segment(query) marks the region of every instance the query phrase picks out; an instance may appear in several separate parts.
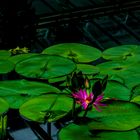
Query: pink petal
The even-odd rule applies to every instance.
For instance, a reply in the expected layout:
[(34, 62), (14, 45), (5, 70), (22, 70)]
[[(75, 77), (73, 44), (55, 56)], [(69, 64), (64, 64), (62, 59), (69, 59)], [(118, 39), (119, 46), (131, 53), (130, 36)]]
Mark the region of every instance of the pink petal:
[(101, 112), (101, 110), (97, 105), (93, 104), (96, 110), (100, 112)]
[(99, 95), (96, 100), (97, 101), (101, 101), (103, 99), (103, 95)]
[(85, 111), (87, 109), (88, 105), (85, 101), (82, 103), (82, 105)]

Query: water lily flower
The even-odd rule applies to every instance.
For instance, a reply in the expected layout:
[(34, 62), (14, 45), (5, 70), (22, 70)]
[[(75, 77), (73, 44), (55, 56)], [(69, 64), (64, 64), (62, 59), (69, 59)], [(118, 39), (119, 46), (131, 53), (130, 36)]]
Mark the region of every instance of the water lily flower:
[[(94, 94), (92, 92), (88, 94), (86, 90), (80, 89), (78, 92), (72, 93), (72, 96), (76, 99), (76, 103), (80, 104), (84, 109), (85, 110), (86, 110), (89, 104), (90, 103), (91, 103), (94, 97)], [(105, 104), (101, 103), (101, 102), (103, 98), (103, 94), (102, 94), (100, 95), (99, 95), (93, 103), (93, 105), (96, 109), (97, 111), (101, 111), (99, 107), (100, 106), (105, 106)]]

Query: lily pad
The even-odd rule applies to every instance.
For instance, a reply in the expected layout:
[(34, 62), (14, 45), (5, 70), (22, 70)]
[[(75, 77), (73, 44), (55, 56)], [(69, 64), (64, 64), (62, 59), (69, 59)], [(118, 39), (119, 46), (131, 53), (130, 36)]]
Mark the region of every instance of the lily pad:
[(0, 98), (0, 116), (4, 113), (6, 113), (8, 111), (9, 107), (9, 105), (4, 99)]
[(51, 83), (62, 82), (66, 80), (66, 76), (63, 76), (59, 77), (48, 79), (48, 82)]
[(22, 116), (26, 119), (30, 120), (31, 121), (39, 122), (40, 123), (44, 123), (45, 121), (52, 122), (57, 120), (63, 117), (64, 116), (71, 110), (73, 102), (73, 99), (66, 96), (67, 95), (58, 94), (60, 95), (54, 94), (48, 94), (46, 95), (37, 97), (28, 101), (21, 106), (19, 111), (20, 111), (21, 116)]
[(106, 88), (104, 92), (105, 98), (107, 97), (108, 98), (113, 98), (117, 100), (121, 100), (128, 101), (130, 100), (131, 93), (132, 94), (130, 89), (129, 89), (122, 84), (121, 84), (118, 82), (112, 81), (108, 81)]
[(98, 66), (100, 70), (100, 74), (104, 75), (108, 74), (109, 75), (114, 75), (119, 76), (119, 77), (124, 79), (125, 84), (130, 88), (131, 88), (139, 84), (140, 84), (140, 70), (139, 72), (140, 64), (138, 63), (130, 63), (127, 61), (123, 62), (119, 61), (109, 61), (111, 62), (107, 62), (97, 65)]
[(59, 55), (64, 57), (69, 58), (73, 60), (78, 63), (81, 62), (89, 62), (93, 61), (97, 59), (101, 56), (101, 51), (93, 47), (87, 45), (76, 43), (64, 43), (62, 44), (57, 44), (49, 47), (45, 49), (42, 53), (44, 54), (55, 55)]
[(95, 66), (86, 64), (77, 64), (77, 69), (76, 70), (77, 72), (82, 71), (83, 74), (88, 74), (86, 75), (95, 74), (99, 73), (99, 68)]
[(14, 64), (11, 62), (7, 60), (0, 60), (0, 74), (5, 74), (11, 72), (14, 68)]
[(113, 101), (105, 107), (102, 108), (102, 112), (98, 112), (93, 109), (93, 110), (88, 112), (87, 117), (92, 119), (92, 120), (88, 125), (89, 129), (92, 130), (107, 130), (124, 131), (131, 130), (137, 128), (139, 125), (140, 127), (140, 110), (139, 106), (133, 103), (120, 101)]
[(38, 97), (34, 95), (11, 95), (9, 96), (4, 96), (1, 98), (5, 99), (5, 102), (6, 100), (8, 104), (9, 102), (9, 107), (13, 109), (19, 109), (20, 106), (27, 101), (35, 97)]
[(133, 102), (139, 104), (140, 104), (140, 84), (136, 86), (133, 90), (133, 96), (132, 94), (131, 102)]
[(0, 60), (5, 60), (10, 57), (11, 54), (10, 51), (4, 50), (0, 50)]
[(102, 56), (103, 56), (104, 59), (111, 60), (129, 60), (133, 62), (136, 61), (140, 61), (140, 46), (138, 45), (120, 45), (122, 46), (118, 46), (111, 48), (110, 48), (104, 51)]
[(88, 131), (87, 127), (85, 125), (83, 126), (72, 124), (69, 125), (63, 128), (62, 129), (59, 133), (59, 140), (126, 140), (124, 139), (131, 140), (139, 140), (139, 136), (137, 132), (134, 130), (125, 132), (121, 132), (105, 131), (100, 131), (96, 133), (95, 131), (95, 134)]
[(58, 93), (61, 91), (55, 87), (52, 86), (44, 83), (32, 81), (28, 81), (23, 79), (24, 80), (14, 80), (0, 81), (0, 95), (1, 97), (8, 96), (17, 95), (28, 96), (32, 95), (36, 96), (34, 95), (39, 95), (53, 92)]
[(87, 127), (85, 126), (80, 126), (73, 124), (71, 124), (61, 129), (61, 131), (59, 133), (59, 140), (93, 140), (92, 136), (91, 138), (91, 133), (89, 132)]
[(15, 64), (21, 61), (22, 60), (26, 59), (33, 56), (38, 55), (37, 53), (29, 53), (27, 54), (20, 54), (9, 57), (9, 60)]
[(74, 62), (69, 59), (67, 59), (63, 57), (57, 56), (52, 56), (46, 55), (41, 54), (41, 55), (34, 56), (25, 60), (22, 61), (18, 63), (17, 64), (15, 69), (17, 73), (26, 77), (32, 78), (36, 78), (45, 79), (53, 78), (66, 75), (69, 74), (76, 69), (76, 66)]

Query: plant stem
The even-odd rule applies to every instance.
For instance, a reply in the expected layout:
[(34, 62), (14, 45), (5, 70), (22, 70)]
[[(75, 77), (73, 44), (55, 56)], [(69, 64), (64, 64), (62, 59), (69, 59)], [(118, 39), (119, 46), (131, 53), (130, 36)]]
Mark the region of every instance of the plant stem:
[(73, 99), (73, 103), (72, 112), (72, 118), (75, 118), (75, 109), (76, 101), (77, 100)]
[(47, 125), (47, 131), (50, 138), (51, 136), (51, 123), (48, 122)]

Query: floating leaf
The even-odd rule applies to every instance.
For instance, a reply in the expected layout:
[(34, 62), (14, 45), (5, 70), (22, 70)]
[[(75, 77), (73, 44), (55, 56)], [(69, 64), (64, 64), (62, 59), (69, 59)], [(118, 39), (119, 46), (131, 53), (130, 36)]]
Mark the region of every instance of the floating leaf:
[(118, 82), (112, 81), (108, 81), (106, 88), (104, 92), (105, 98), (107, 97), (108, 98), (112, 98), (120, 100), (129, 101), (130, 99), (131, 94), (132, 94), (130, 90), (131, 89), (129, 89), (123, 85)]
[(7, 60), (0, 60), (0, 74), (5, 74), (11, 72), (14, 68), (14, 64), (11, 62)]
[(102, 56), (103, 56), (104, 59), (111, 60), (128, 60), (133, 62), (136, 61), (134, 62), (140, 61), (140, 46), (138, 45), (120, 45), (122, 46), (118, 46), (111, 48), (110, 48), (104, 51)]
[(15, 64), (21, 61), (22, 60), (29, 58), (33, 56), (37, 55), (37, 53), (29, 53), (27, 54), (20, 54), (9, 57), (9, 60)]
[(44, 83), (32, 81), (28, 81), (23, 79), (24, 80), (14, 80), (0, 81), (0, 96), (4, 96), (19, 95), (27, 96), (30, 95), (39, 95), (48, 93), (52, 92), (56, 92), (57, 93), (61, 91), (55, 87), (52, 86)]
[(129, 63), (128, 61), (124, 62), (118, 61), (109, 61), (111, 62), (107, 62), (97, 65), (99, 67), (100, 71), (100, 73), (103, 75), (107, 75), (105, 74), (111, 75), (109, 76), (115, 75), (119, 77), (124, 79), (125, 85), (126, 85), (130, 88), (131, 88), (140, 83), (140, 70), (139, 72), (140, 64), (138, 63)]
[(93, 47), (87, 45), (76, 43), (62, 43), (64, 44), (59, 44), (51, 46), (45, 49), (42, 53), (44, 54), (55, 55), (59, 55), (64, 57), (69, 58), (75, 61), (76, 62), (89, 62), (93, 61), (97, 59), (101, 56), (101, 51)]
[(133, 90), (133, 94), (131, 100), (131, 102), (134, 102), (140, 104), (140, 84), (136, 86)]
[[(73, 99), (61, 94), (62, 95), (52, 94), (48, 94), (46, 95), (37, 97), (28, 101), (21, 106), (20, 108), (20, 112), (21, 116), (22, 116), (27, 119), (33, 121), (41, 123), (45, 122), (47, 120), (49, 122), (55, 121), (63, 117), (64, 116), (71, 110), (73, 102)], [(53, 106), (50, 105), (54, 104), (53, 105)]]
[(50, 83), (61, 82), (66, 80), (66, 76), (63, 76), (59, 77), (48, 79), (49, 84)]
[(0, 50), (0, 60), (5, 60), (10, 57), (11, 54), (10, 51), (4, 50)]
[(8, 96), (3, 96), (2, 98), (6, 100), (9, 104), (9, 107), (13, 109), (19, 109), (20, 106), (27, 101), (33, 98), (33, 97), (37, 97), (34, 95), (30, 96), (22, 95), (12, 95)]
[(128, 102), (117, 101), (113, 101), (105, 107), (102, 107), (102, 112), (98, 112), (94, 110), (88, 112), (87, 117), (91, 118), (92, 120), (88, 125), (89, 129), (92, 130), (111, 130), (122, 131), (134, 129), (139, 126), (140, 126), (140, 109), (138, 105)]
[(76, 70), (77, 72), (82, 71), (83, 74), (89, 74), (87, 75), (91, 74), (95, 74), (99, 73), (99, 68), (95, 66), (86, 64), (77, 64), (77, 69)]
[(53, 78), (66, 75), (71, 73), (76, 67), (75, 63), (72, 61), (68, 59), (58, 56), (50, 56), (43, 54), (45, 55), (41, 54), (43, 55), (32, 56), (34, 57), (29, 58), (18, 63), (17, 64), (15, 69), (17, 73), (26, 77), (35, 78), (41, 78), (46, 79)]
[(125, 132), (121, 132), (105, 131), (99, 131), (94, 133), (90, 133), (87, 128), (86, 125), (82, 126), (77, 125), (73, 124), (71, 124), (63, 128), (62, 129), (59, 133), (59, 140), (126, 140), (124, 139), (131, 140), (139, 140), (139, 136), (137, 132), (134, 130)]
[(71, 124), (63, 128), (62, 129), (59, 133), (59, 139), (62, 140), (93, 140), (93, 139), (90, 132), (88, 130), (86, 126), (80, 126), (73, 124)]

